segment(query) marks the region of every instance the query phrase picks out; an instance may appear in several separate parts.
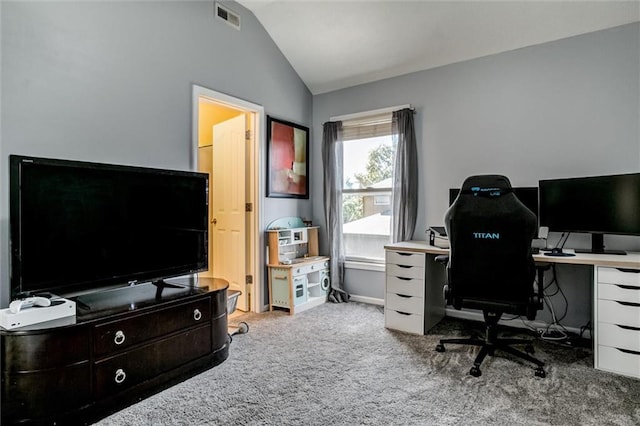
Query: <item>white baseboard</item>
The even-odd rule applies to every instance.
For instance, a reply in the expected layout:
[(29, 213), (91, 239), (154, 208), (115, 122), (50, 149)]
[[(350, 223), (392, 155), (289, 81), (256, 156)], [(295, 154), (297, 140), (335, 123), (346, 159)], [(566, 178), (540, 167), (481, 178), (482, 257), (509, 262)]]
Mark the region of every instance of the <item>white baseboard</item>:
[(384, 299), (374, 298), (365, 296), (351, 295), (350, 296), (350, 301), (352, 301), (370, 304), (384, 306)]
[[(533, 321), (517, 319), (511, 320), (507, 320), (501, 319), (498, 324), (505, 326), (524, 329), (543, 329), (547, 327), (547, 323), (540, 321)], [(446, 316), (480, 322), (484, 322), (484, 318), (481, 311), (458, 310), (451, 308), (445, 308), (445, 314)], [(364, 296), (354, 295), (350, 295), (350, 300), (352, 301), (376, 305), (384, 306), (384, 299), (375, 298)], [(575, 327), (566, 326), (565, 329), (569, 332), (580, 335), (580, 329)], [(588, 338), (592, 338), (588, 329), (584, 333), (583, 337)]]
[[(531, 328), (536, 329), (543, 329), (547, 327), (547, 323), (539, 321), (521, 320), (522, 319), (506, 320), (503, 319), (499, 321), (500, 325), (518, 328), (527, 329)], [(484, 322), (484, 318), (482, 312), (478, 311), (472, 311), (466, 310), (464, 311), (451, 308), (445, 308), (445, 315), (451, 317), (482, 322)], [(566, 326), (565, 329), (569, 332), (580, 335), (580, 329), (573, 327)], [(587, 329), (585, 332), (583, 337), (588, 338), (592, 337)]]

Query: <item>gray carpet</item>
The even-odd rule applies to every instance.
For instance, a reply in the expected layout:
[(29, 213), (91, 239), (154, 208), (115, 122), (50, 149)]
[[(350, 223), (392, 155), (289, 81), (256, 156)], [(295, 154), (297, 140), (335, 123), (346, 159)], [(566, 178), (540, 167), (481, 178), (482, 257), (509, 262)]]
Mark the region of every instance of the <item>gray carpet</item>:
[(640, 425), (640, 381), (592, 369), (592, 350), (568, 348), (545, 342), (535, 343), (536, 355), (547, 363), (545, 379), (536, 378), (529, 364), (508, 359), (501, 353), (484, 361), (480, 379), (467, 374), (477, 349), (450, 345), (445, 353), (437, 353), (433, 349), (441, 336), (463, 335), (479, 324), (446, 318), (427, 336), (415, 336), (385, 329), (381, 307), (356, 303), (340, 304), (329, 303), (293, 316), (280, 312), (247, 315), (243, 317), (251, 326), (248, 334), (234, 336), (229, 358), (223, 364), (100, 421), (100, 425), (464, 425)]

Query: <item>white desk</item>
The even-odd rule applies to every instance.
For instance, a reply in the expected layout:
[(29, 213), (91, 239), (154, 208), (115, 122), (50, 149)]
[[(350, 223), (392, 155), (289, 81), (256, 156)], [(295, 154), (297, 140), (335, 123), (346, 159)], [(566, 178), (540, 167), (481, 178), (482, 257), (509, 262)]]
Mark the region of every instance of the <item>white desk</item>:
[[(536, 254), (532, 256), (536, 262), (540, 262), (564, 264), (573, 264), (599, 266), (606, 266), (616, 268), (621, 268), (640, 269), (640, 253), (630, 253), (626, 255), (615, 255), (578, 253), (574, 256), (563, 257), (547, 256), (543, 254)], [(427, 241), (407, 241), (386, 245), (385, 250), (398, 250), (408, 252), (426, 253), (435, 255), (448, 254), (450, 250), (428, 245)]]
[[(634, 377), (640, 378), (640, 253), (630, 253), (626, 255), (614, 255), (579, 253), (569, 257), (559, 257), (537, 254), (533, 256), (535, 262), (544, 263), (587, 265), (593, 267), (592, 282), (594, 298), (593, 308), (594, 366), (600, 369)], [(423, 335), (444, 317), (445, 311), (442, 287), (445, 277), (444, 268), (433, 261), (436, 255), (448, 254), (449, 250), (428, 245), (426, 241), (409, 241), (385, 245), (386, 255), (385, 327)]]

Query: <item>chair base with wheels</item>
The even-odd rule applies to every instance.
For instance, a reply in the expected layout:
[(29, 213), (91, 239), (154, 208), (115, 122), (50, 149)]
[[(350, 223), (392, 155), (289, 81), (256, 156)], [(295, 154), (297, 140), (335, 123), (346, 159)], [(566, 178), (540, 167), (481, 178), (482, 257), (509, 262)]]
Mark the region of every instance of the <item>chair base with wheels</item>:
[[(497, 338), (497, 325), (502, 313), (495, 313), (483, 311), (486, 325), (486, 333), (484, 339), (472, 338), (463, 338), (441, 339), (439, 343), (436, 347), (436, 352), (445, 352), (445, 344), (458, 344), (478, 346), (481, 348), (475, 359), (473, 367), (470, 369), (469, 374), (475, 377), (481, 376), (480, 366), (487, 355), (494, 356), (496, 350), (500, 350), (535, 364), (535, 377), (545, 378), (544, 363), (530, 355), (534, 353), (534, 349), (531, 341), (526, 339), (502, 338)], [(525, 345), (524, 352), (512, 347), (512, 345)]]

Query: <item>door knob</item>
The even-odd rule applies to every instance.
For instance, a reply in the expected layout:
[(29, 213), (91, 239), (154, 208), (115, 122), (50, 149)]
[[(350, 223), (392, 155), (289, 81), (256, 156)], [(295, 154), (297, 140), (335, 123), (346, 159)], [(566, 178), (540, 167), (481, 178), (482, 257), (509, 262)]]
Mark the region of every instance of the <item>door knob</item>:
[(217, 219), (215, 218), (214, 217), (211, 221), (211, 223), (215, 224), (213, 225), (217, 224)]

